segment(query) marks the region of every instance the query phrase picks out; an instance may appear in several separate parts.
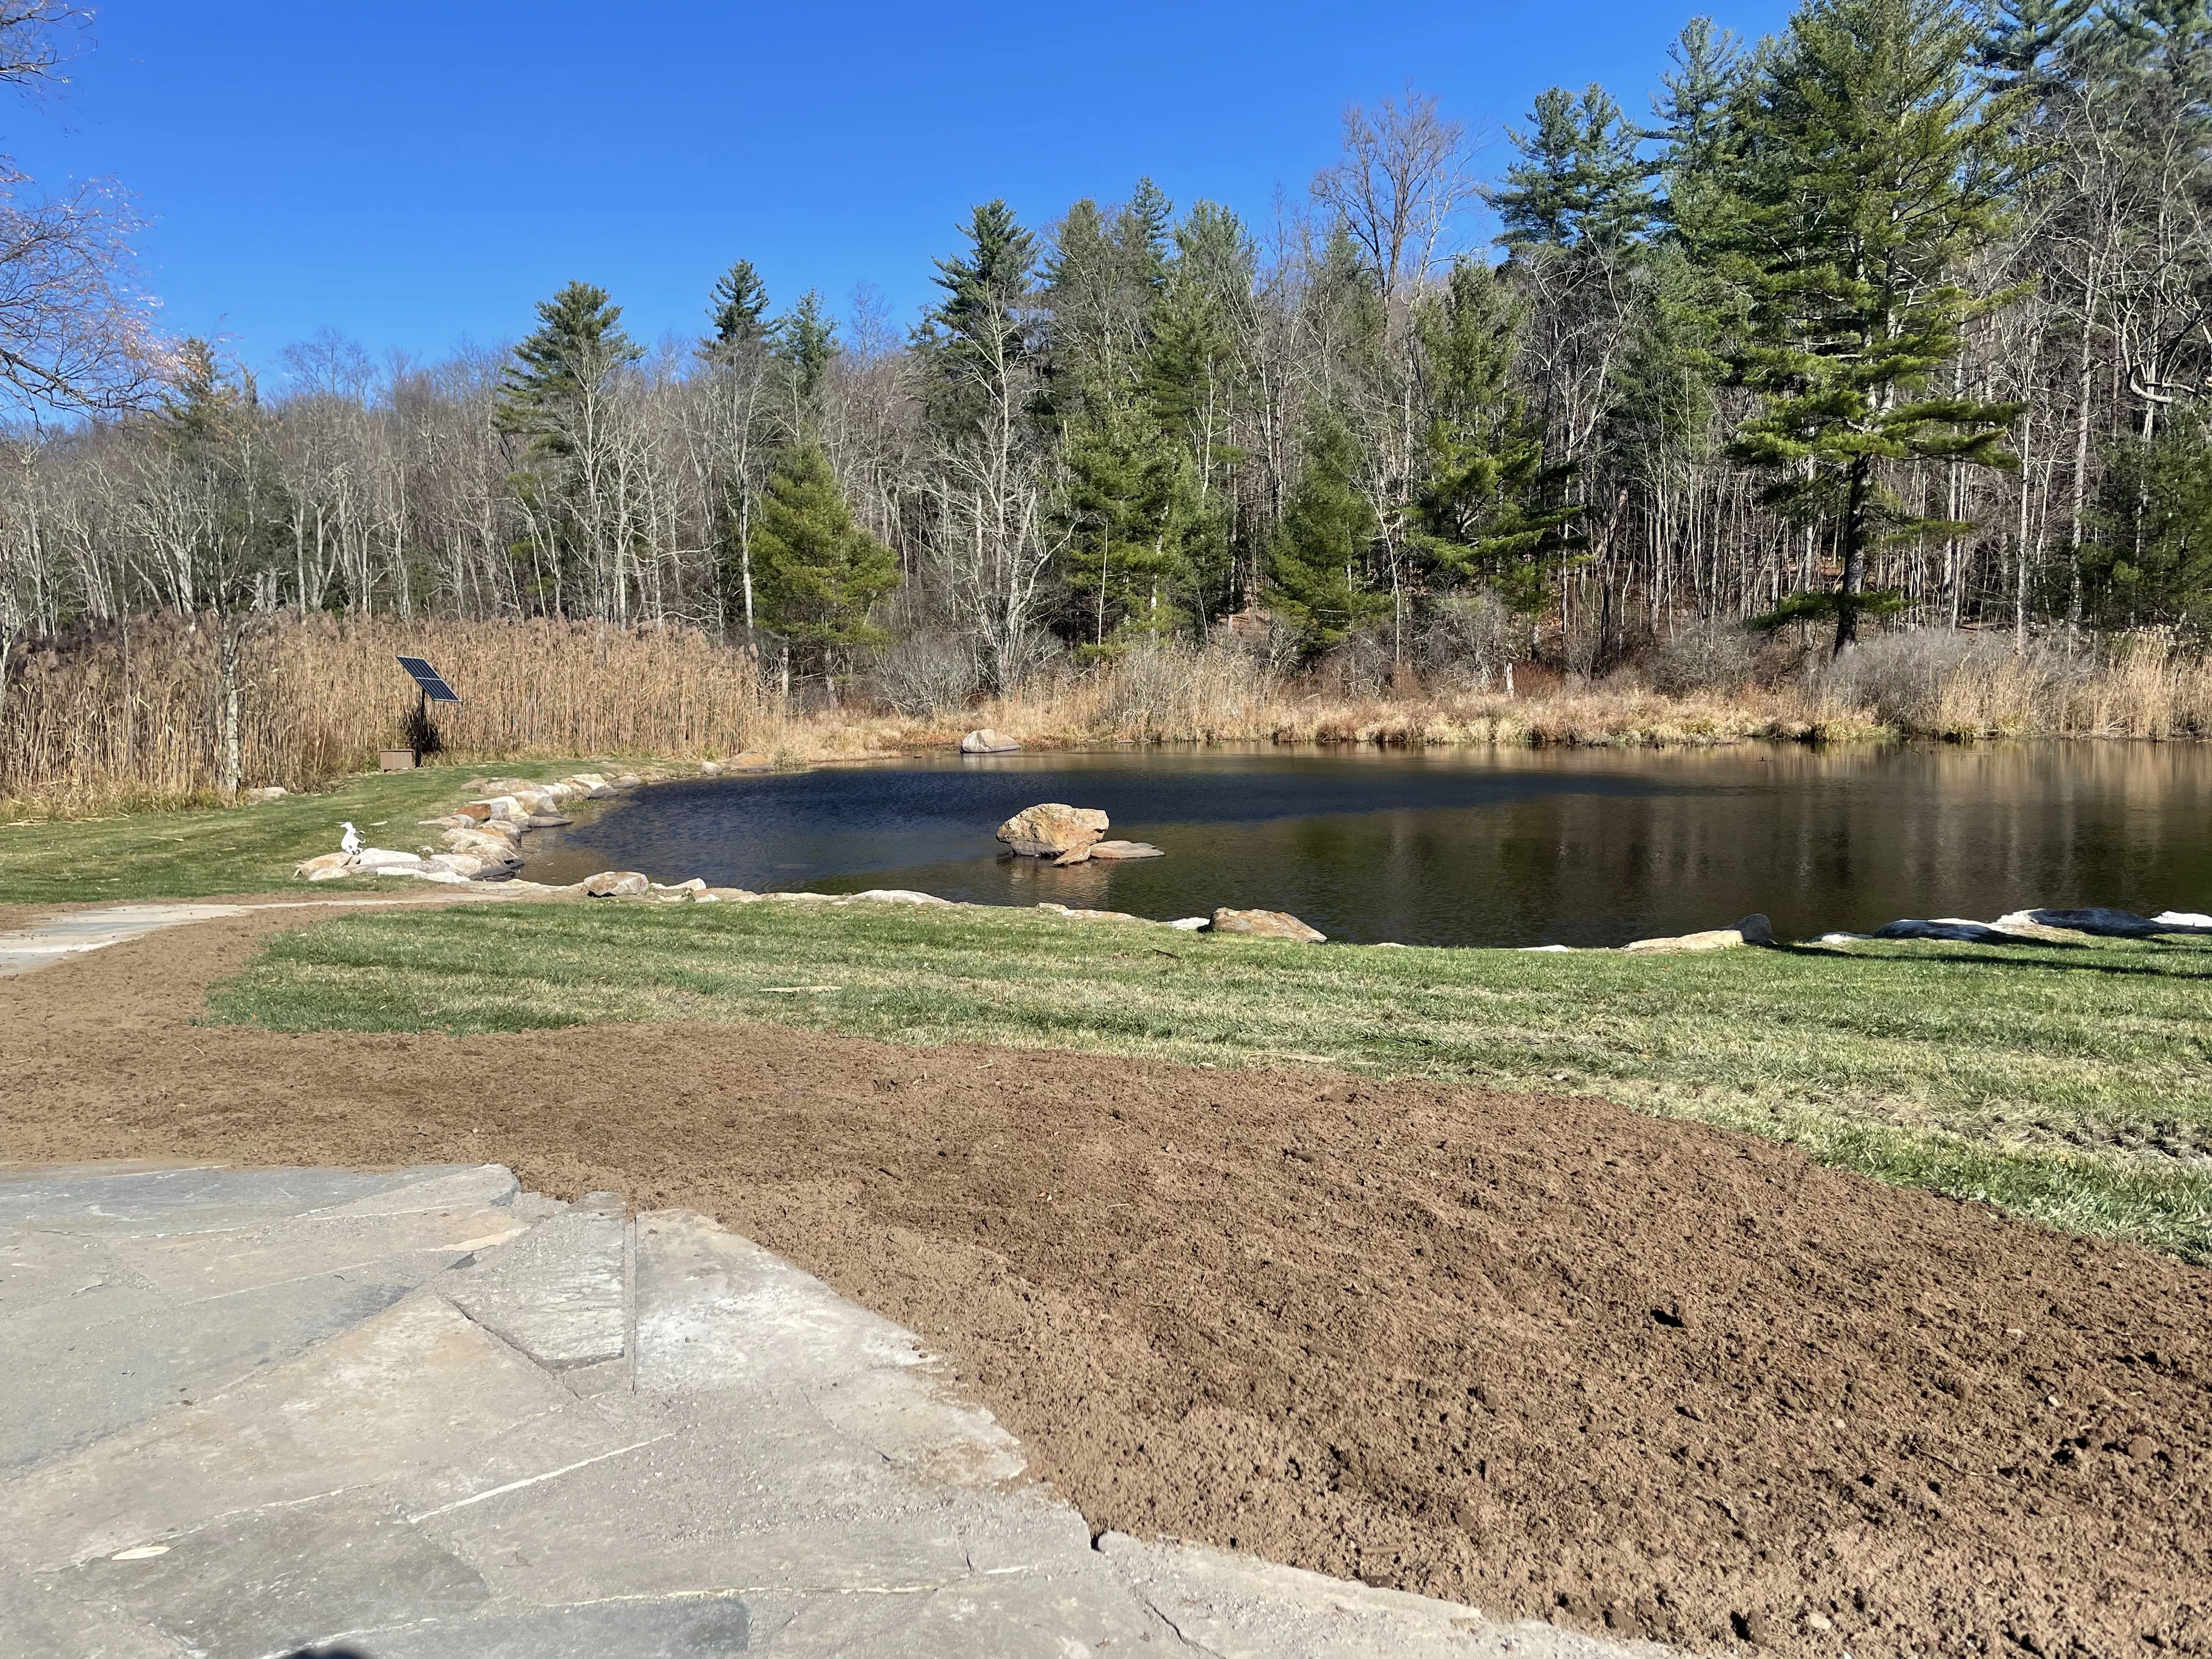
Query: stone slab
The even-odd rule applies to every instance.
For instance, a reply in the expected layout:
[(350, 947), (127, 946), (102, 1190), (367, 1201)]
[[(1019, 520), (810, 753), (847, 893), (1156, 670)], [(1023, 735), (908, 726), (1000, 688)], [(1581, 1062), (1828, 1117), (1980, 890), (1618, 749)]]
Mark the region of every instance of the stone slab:
[(506, 1208), (473, 1207), (454, 1210), (407, 1211), (396, 1214), (315, 1214), (254, 1222), (246, 1226), (110, 1240), (110, 1248), (121, 1262), (161, 1292), (181, 1303), (195, 1303), (281, 1283), (373, 1267), (394, 1258), (428, 1255), (441, 1267), (517, 1237), (524, 1227)]
[(1102, 1574), (1072, 1567), (1058, 1574), (1004, 1574), (898, 1596), (764, 1594), (753, 1598), (760, 1632), (753, 1651), (781, 1659), (1112, 1659), (1115, 1655), (1185, 1651), (1160, 1622)]
[(564, 1370), (621, 1358), (627, 1351), (624, 1260), (626, 1224), (619, 1217), (574, 1210), (540, 1223), (521, 1237), (446, 1276), (441, 1292), (471, 1317), (550, 1369)]
[(212, 1394), (341, 1334), (391, 1306), (438, 1270), (443, 1258), (427, 1256), (256, 1289), (207, 1303), (183, 1306), (126, 1275), (70, 1298), (0, 1319), (0, 1346), (11, 1404), (0, 1416), (0, 1471), (22, 1469)]
[(1287, 1653), (1314, 1659), (1489, 1659), (1511, 1654), (1518, 1659), (1629, 1659), (1629, 1656), (1664, 1656), (1668, 1650), (1655, 1645), (1597, 1639), (1528, 1621), (1492, 1621), (1470, 1607), (1358, 1583), (1199, 1545), (1147, 1541), (1112, 1531), (1101, 1534), (1096, 1548), (1119, 1581), (1159, 1614), (1182, 1642), (1218, 1659), (1278, 1659)]
[(922, 1358), (915, 1339), (898, 1327), (841, 1298), (818, 1280), (690, 1211), (671, 1210), (642, 1213), (635, 1219), (636, 1386), (644, 1392), (769, 1387), (791, 1381), (821, 1386), (837, 1377), (881, 1366), (918, 1364)]
[(236, 1227), (255, 1221), (297, 1216), (412, 1185), (428, 1173), (422, 1170), (375, 1173), (296, 1169), (243, 1170), (201, 1166), (100, 1176), (60, 1172), (0, 1178), (0, 1224), (124, 1237)]
[(68, 1593), (54, 1575), (30, 1575), (0, 1563), (0, 1652), (14, 1659), (188, 1659), (185, 1647), (155, 1627), (112, 1608), (89, 1604)]
[(390, 1623), (464, 1616), (483, 1607), (489, 1592), (479, 1576), (402, 1518), (348, 1494), (319, 1502), (249, 1512), (179, 1536), (160, 1555), (88, 1561), (67, 1576), (82, 1599), (113, 1607), (173, 1636), (191, 1653), (210, 1659), (261, 1659), (319, 1644), (333, 1633)]
[(35, 1569), (53, 1569), (146, 1545), (245, 1510), (296, 1502), (389, 1480), (416, 1466), (442, 1462), (519, 1422), (573, 1401), (573, 1395), (438, 1297), (418, 1291), (356, 1328), (209, 1401), (177, 1409), (0, 1484), (0, 1556)]
[(622, 1601), (532, 1609), (347, 1633), (342, 1639), (343, 1649), (362, 1659), (728, 1659), (750, 1651), (748, 1609), (742, 1597), (703, 1596), (665, 1601)]

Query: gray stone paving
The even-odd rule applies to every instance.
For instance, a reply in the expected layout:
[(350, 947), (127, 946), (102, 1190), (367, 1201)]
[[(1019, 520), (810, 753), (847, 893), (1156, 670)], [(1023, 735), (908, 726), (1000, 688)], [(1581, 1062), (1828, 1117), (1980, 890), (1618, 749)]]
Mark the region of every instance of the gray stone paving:
[(265, 1659), (313, 1653), (368, 1659), (703, 1659), (728, 1654), (1066, 1659), (1142, 1653), (1362, 1659), (1507, 1655), (1583, 1659), (1640, 1651), (1206, 1549), (1090, 1534), (1080, 1515), (1024, 1473), (1022, 1448), (985, 1412), (956, 1396), (913, 1337), (747, 1241), (680, 1210), (629, 1216), (607, 1194), (572, 1207), (524, 1192), (497, 1166), (368, 1173), (114, 1165), (0, 1171), (0, 1653), (15, 1659)]

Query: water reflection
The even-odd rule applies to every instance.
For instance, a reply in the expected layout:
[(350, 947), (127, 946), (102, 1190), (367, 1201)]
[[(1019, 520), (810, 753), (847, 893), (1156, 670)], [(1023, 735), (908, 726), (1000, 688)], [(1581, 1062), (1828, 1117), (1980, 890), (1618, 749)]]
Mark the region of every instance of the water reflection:
[[(653, 787), (629, 805), (535, 848), (527, 874), (560, 881), (611, 866), (758, 889), (908, 887), (991, 903), (1060, 902), (1166, 916), (1200, 914), (1220, 903), (1288, 908), (1340, 939), (1442, 944), (1618, 944), (1630, 938), (1723, 924), (1762, 909), (1787, 933), (1868, 927), (1904, 915), (1991, 915), (2030, 904), (2106, 903), (2140, 909), (2212, 908), (2212, 753), (2199, 746), (2051, 743), (1818, 750), (1790, 746), (1649, 751), (1476, 750), (1392, 753), (1215, 748), (936, 758), (785, 776), (704, 780)], [(1065, 869), (997, 857), (990, 830), (1014, 810), (1045, 799), (1106, 808), (1118, 835), (1158, 843), (1164, 860)]]

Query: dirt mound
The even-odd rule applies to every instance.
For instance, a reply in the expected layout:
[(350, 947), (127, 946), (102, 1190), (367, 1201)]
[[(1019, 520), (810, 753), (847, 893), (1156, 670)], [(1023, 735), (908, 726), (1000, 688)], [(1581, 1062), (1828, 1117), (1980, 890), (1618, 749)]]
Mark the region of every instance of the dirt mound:
[(1210, 1072), (1074, 1054), (902, 1048), (769, 1028), (603, 1028), (519, 1037), (289, 1036), (186, 1025), (206, 979), (241, 960), (268, 917), (167, 934), (0, 985), (0, 1148), (11, 1159), (167, 1153), (264, 1162), (506, 1161), (534, 1186), (705, 1209), (939, 1345), (1096, 1526), (1188, 1536), (1477, 1605), (1701, 1646), (1739, 1640), (1793, 1654), (2212, 1652), (2212, 1273), (1821, 1169), (1784, 1147), (1589, 1103), (1293, 1073)]

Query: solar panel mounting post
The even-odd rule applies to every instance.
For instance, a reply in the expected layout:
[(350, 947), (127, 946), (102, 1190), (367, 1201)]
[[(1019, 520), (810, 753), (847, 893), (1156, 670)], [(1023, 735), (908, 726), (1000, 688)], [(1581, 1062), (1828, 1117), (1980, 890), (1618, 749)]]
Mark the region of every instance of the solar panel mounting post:
[(430, 722), (428, 708), (432, 701), (458, 703), (462, 700), (431, 665), (423, 658), (398, 654), (395, 659), (418, 687), (418, 708), (410, 744), (418, 765), (424, 753), (434, 751), (434, 730)]

